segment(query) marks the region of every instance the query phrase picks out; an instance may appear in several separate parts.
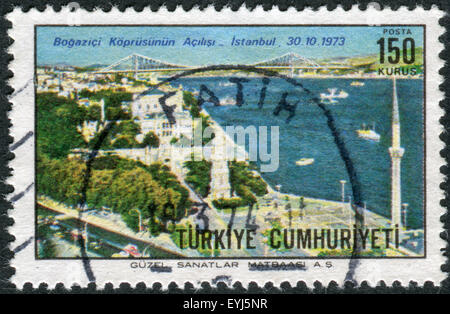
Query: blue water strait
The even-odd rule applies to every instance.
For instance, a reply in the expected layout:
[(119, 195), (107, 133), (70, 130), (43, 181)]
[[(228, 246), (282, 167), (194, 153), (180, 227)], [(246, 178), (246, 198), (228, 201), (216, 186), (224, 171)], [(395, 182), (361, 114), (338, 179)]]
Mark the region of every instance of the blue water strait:
[[(313, 93), (309, 94), (279, 78), (272, 79), (267, 87), (265, 102), (263, 108), (259, 109), (258, 104), (262, 86), (262, 78), (249, 78), (249, 82), (243, 84), (244, 104), (241, 108), (235, 105), (217, 106), (206, 104), (205, 108), (220, 125), (263, 126), (280, 126), (280, 163), (277, 171), (262, 173), (263, 178), (273, 187), (277, 184), (282, 184), (281, 191), (307, 197), (335, 200), (341, 200), (341, 187), (339, 180), (349, 180), (345, 166), (326, 121), (323, 111), (312, 101), (310, 97), (319, 97), (320, 93), (328, 93), (327, 88), (337, 88), (337, 92), (343, 90), (349, 94), (348, 98), (338, 99), (338, 103), (326, 105), (333, 115), (338, 131), (345, 143), (358, 176), (361, 187), (362, 197), (369, 209), (390, 219), (390, 158), (388, 149), (391, 144), (392, 90), (392, 80), (384, 79), (357, 80), (365, 83), (365, 86), (351, 86), (352, 79), (313, 79), (295, 78)], [(401, 146), (406, 150), (401, 163), (402, 203), (408, 203), (407, 224), (408, 228), (423, 228), (423, 149), (424, 145), (423, 88), (423, 80), (397, 80), (397, 89), (400, 112), (401, 132)], [(186, 90), (198, 91), (201, 84), (206, 85), (220, 99), (236, 96), (236, 84), (231, 84), (226, 77), (181, 78), (174, 85), (181, 83)], [(290, 122), (286, 123), (288, 112), (283, 110), (277, 117), (272, 113), (280, 100), (283, 92), (289, 92), (287, 101), (292, 104), (299, 100), (294, 116)], [(364, 123), (370, 126), (374, 124), (376, 131), (381, 137), (380, 141), (376, 142), (358, 138), (356, 131)], [(294, 163), (301, 158), (314, 158), (314, 163), (307, 166), (298, 166)], [(348, 182), (346, 188), (347, 197), (352, 194)]]

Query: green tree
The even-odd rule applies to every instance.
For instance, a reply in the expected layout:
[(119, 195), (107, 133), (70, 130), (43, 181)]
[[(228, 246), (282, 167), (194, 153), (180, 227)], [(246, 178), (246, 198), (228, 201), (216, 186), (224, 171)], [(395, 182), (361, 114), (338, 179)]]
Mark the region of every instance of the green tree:
[(170, 141), (170, 145), (171, 144), (173, 145), (177, 143), (179, 139), (175, 137), (172, 137)]
[(189, 161), (185, 161), (184, 165), (188, 170), (185, 181), (193, 186), (194, 190), (198, 193), (203, 197), (205, 197), (209, 194), (210, 190), (211, 173), (211, 169), (212, 163), (206, 160), (196, 161), (193, 158)]
[(77, 128), (80, 126), (85, 119), (86, 113), (86, 109), (78, 106), (76, 102), (63, 97), (59, 97), (51, 93), (37, 93), (36, 97), (37, 117), (36, 121), (37, 137), (37, 145), (40, 152), (47, 155), (51, 158), (63, 158), (67, 156), (71, 149), (85, 146), (85, 143)]
[(86, 164), (75, 160), (65, 161), (61, 170), (63, 176), (64, 174), (64, 178), (62, 178), (57, 181), (61, 186), (64, 190), (64, 197), (65, 203), (73, 206), (82, 205), (83, 197), (82, 193), (83, 193), (85, 179), (87, 174)]
[(111, 144), (112, 148), (119, 148), (117, 149), (124, 148), (133, 148), (137, 146), (138, 144), (136, 140), (133, 137), (129, 136), (120, 136), (113, 140)]
[(99, 101), (103, 99), (105, 103), (105, 109), (106, 119), (110, 121), (114, 121), (131, 119), (131, 115), (125, 111), (122, 107), (122, 102), (132, 100), (132, 94), (128, 92), (120, 91), (115, 91), (110, 89), (97, 91), (95, 92), (85, 89), (84, 89), (79, 92), (79, 97), (84, 98), (90, 98), (88, 99)]
[(245, 201), (240, 198), (234, 197), (232, 198), (223, 198), (215, 200), (213, 200), (213, 204), (216, 208), (221, 209), (231, 209), (231, 213), (229, 222), (227, 227), (228, 229), (232, 229), (237, 208), (245, 205)]
[(236, 191), (237, 194), (241, 197), (243, 202), (246, 204), (251, 206), (257, 202), (256, 198), (253, 194), (250, 188), (244, 185), (238, 185)]
[(230, 177), (230, 183), (232, 191), (236, 192), (239, 196), (246, 200), (247, 204), (252, 204), (257, 201), (254, 195), (258, 196), (262, 196), (267, 194), (267, 185), (262, 178), (254, 173), (253, 171), (249, 170), (251, 166), (244, 162), (233, 161), (229, 163)]
[(86, 192), (86, 202), (89, 208), (94, 208), (109, 207), (108, 199), (111, 192), (110, 188), (113, 182), (116, 171), (114, 170), (91, 170), (91, 177), (88, 184), (88, 188)]
[(89, 141), (88, 146), (89, 148), (94, 149), (94, 148), (99, 149), (111, 149), (112, 147), (111, 143), (114, 139), (112, 130), (110, 129), (114, 129), (114, 125), (109, 129), (103, 129), (102, 131), (95, 133), (94, 137)]
[(139, 219), (137, 215), (138, 214), (128, 213), (122, 213), (121, 216), (127, 226), (135, 232), (139, 232)]
[(48, 239), (46, 240), (42, 240), (40, 244), (39, 251), (39, 257), (42, 258), (53, 258), (57, 257), (57, 253), (56, 244), (54, 240)]
[(159, 137), (152, 131), (149, 131), (144, 137), (142, 144), (143, 147), (152, 147), (156, 148), (159, 147), (160, 143)]
[(215, 200), (213, 200), (213, 205), (218, 209), (237, 209), (237, 208), (245, 205), (245, 203), (241, 198), (237, 197), (232, 197), (234, 198), (222, 198)]
[(114, 81), (115, 83), (120, 84), (122, 79), (123, 78), (125, 77), (121, 74), (119, 73), (118, 72), (115, 76)]
[(140, 125), (134, 121), (132, 120), (125, 120), (120, 122), (114, 130), (113, 133), (115, 135), (119, 134), (125, 136), (135, 137), (141, 132)]
[(190, 111), (191, 117), (194, 118), (199, 118), (201, 109), (198, 105), (198, 101), (197, 100), (191, 92), (185, 91), (183, 93), (184, 108)]
[(48, 158), (45, 154), (38, 153), (37, 166), (37, 187), (39, 195), (46, 195), (57, 201), (76, 206), (85, 201), (89, 208), (96, 208), (107, 207), (120, 214), (129, 227), (135, 230), (137, 220), (134, 214), (130, 214), (131, 209), (141, 209), (143, 220), (149, 220), (151, 232), (156, 235), (162, 231), (167, 232), (168, 221), (174, 223), (184, 217), (187, 208), (191, 206), (188, 190), (183, 187), (167, 166), (159, 164), (146, 165), (137, 161), (120, 158), (116, 156), (103, 156), (93, 159), (90, 163), (90, 172), (87, 189), (84, 184), (87, 173), (86, 163), (82, 159), (61, 160)]
[(90, 148), (106, 149), (117, 148), (136, 148), (141, 146), (136, 140), (136, 135), (140, 133), (140, 126), (135, 121), (131, 120), (124, 120), (119, 123), (115, 122), (110, 123), (114, 123), (111, 127), (95, 134), (88, 144)]
[[(200, 134), (204, 134), (206, 128), (211, 126), (212, 124), (210, 117), (202, 114), (203, 115), (200, 115), (201, 121), (202, 133)], [(210, 138), (208, 138), (202, 139), (202, 144), (203, 146), (207, 144), (213, 139), (215, 138), (215, 134), (213, 133)]]
[(86, 116), (86, 120), (89, 121), (100, 121), (101, 119), (101, 107), (98, 105), (92, 105), (88, 107)]

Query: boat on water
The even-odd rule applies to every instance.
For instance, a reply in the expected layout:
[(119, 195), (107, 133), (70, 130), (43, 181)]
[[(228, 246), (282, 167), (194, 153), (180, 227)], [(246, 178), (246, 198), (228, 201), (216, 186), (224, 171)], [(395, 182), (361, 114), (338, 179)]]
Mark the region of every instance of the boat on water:
[(55, 221), (52, 222), (49, 227), (50, 227), (50, 229), (55, 231), (60, 229), (60, 227), (59, 222), (55, 220)]
[(98, 242), (94, 241), (94, 242), (89, 243), (90, 247), (96, 250), (100, 249), (101, 247), (101, 246), (100, 242)]
[(235, 84), (231, 82), (221, 82), (220, 81), (219, 86), (224, 87), (235, 86)]
[(296, 161), (296, 165), (300, 166), (304, 166), (309, 165), (313, 163), (314, 163), (314, 158), (302, 158)]
[(334, 104), (338, 102), (337, 100), (330, 98), (325, 98), (321, 97), (321, 101), (323, 102), (327, 101), (325, 102), (329, 104)]
[(341, 89), (339, 93), (337, 93), (337, 88), (331, 88), (329, 89), (328, 90), (329, 94), (323, 93), (321, 93), (320, 96), (322, 100), (327, 100), (331, 103), (336, 103), (337, 101), (335, 100), (336, 98), (341, 99), (346, 98), (348, 97), (348, 93)]
[(363, 124), (361, 129), (357, 130), (357, 134), (359, 138), (362, 138), (368, 140), (377, 141), (377, 143), (380, 139), (380, 135), (375, 131), (375, 125), (373, 125), (372, 129), (370, 129), (364, 124)]
[(350, 85), (353, 86), (364, 86), (365, 84), (364, 82), (358, 81), (352, 81)]
[[(237, 104), (236, 102), (236, 98), (234, 97), (229, 96), (224, 98), (223, 98), (218, 101), (220, 101), (220, 105), (225, 106), (231, 105), (235, 105)], [(244, 101), (243, 105), (247, 104)]]
[(54, 231), (56, 231), (60, 229), (61, 228), (57, 225), (50, 225), (50, 229)]
[(235, 105), (236, 103), (236, 102), (235, 98), (231, 97), (226, 97), (221, 99), (220, 100), (220, 104), (223, 105)]
[(113, 258), (127, 258), (131, 255), (129, 253), (122, 251), (118, 252), (120, 253), (115, 253), (110, 256)]
[(123, 249), (123, 251), (134, 257), (141, 257), (141, 254), (138, 249), (136, 245), (132, 244), (127, 244)]
[(349, 94), (343, 90), (342, 89), (336, 97), (337, 98), (347, 98)]

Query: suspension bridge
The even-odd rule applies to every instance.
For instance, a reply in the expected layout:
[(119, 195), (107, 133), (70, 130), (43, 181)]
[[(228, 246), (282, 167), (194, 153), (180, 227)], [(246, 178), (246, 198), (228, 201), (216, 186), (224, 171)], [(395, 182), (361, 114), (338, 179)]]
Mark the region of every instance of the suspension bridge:
[[(96, 71), (93, 73), (102, 74), (127, 73), (133, 73), (136, 78), (138, 73), (172, 71), (181, 71), (198, 68), (198, 66), (189, 66), (170, 63), (145, 56), (135, 53), (132, 54), (106, 67)], [(330, 70), (345, 69), (349, 69), (353, 66), (345, 64), (321, 64), (292, 52), (281, 56), (248, 65), (256, 68), (260, 68), (278, 70), (290, 70), (292, 76), (296, 69), (317, 71), (325, 69)]]

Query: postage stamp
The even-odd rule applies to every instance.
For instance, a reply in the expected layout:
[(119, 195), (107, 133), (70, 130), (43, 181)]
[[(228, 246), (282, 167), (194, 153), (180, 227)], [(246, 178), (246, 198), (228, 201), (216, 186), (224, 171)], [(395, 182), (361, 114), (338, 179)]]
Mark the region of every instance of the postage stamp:
[(26, 282), (85, 286), (91, 281), (102, 287), (106, 283), (185, 284), (249, 283), (316, 282), (367, 282), (373, 286), (382, 280), (387, 284), (431, 281), (437, 285), (446, 277), (442, 271), (444, 240), (440, 239), (443, 191), (438, 186), (444, 180), (439, 168), (445, 163), (439, 155), (445, 144), (440, 140), (443, 93), (439, 91), (442, 45), (437, 38), (444, 33), (438, 21), (444, 14), (437, 9), (362, 10), (274, 11), (198, 11), (92, 11), (64, 9), (58, 13), (49, 8), (43, 12), (15, 10), (6, 17), (13, 23), (8, 35), (15, 40), (9, 49), (14, 58), (9, 67), (15, 73), (9, 84), (16, 90), (10, 97), (14, 160), (10, 164), (14, 173), (8, 182), (16, 189), (9, 199), (15, 208), (9, 213), (16, 223), (8, 230), (15, 237), (12, 280), (19, 288)]

